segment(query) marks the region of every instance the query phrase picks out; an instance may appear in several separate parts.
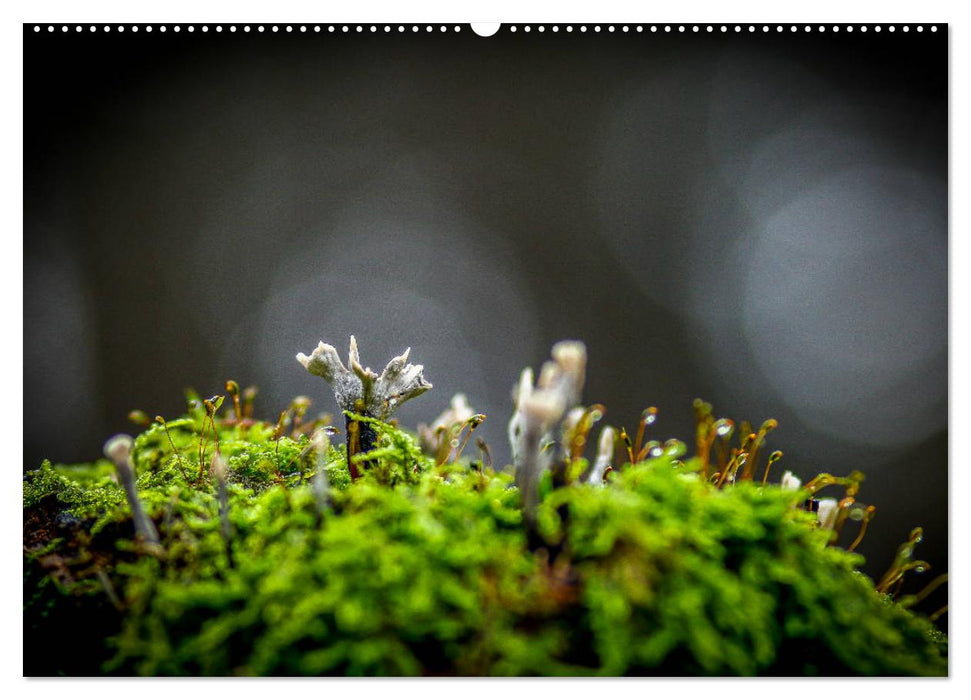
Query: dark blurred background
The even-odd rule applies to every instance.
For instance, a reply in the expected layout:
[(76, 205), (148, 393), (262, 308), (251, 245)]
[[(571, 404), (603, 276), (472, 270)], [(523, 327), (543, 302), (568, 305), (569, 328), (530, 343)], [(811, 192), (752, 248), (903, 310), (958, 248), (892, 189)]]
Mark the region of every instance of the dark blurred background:
[(692, 440), (691, 399), (709, 399), (720, 416), (781, 422), (769, 445), (786, 453), (780, 465), (807, 479), (820, 472), (868, 474), (860, 499), (879, 508), (861, 550), (871, 575), (880, 575), (914, 524), (926, 528), (919, 555), (947, 570), (947, 289), (948, 67), (946, 26), (937, 31), (775, 32), (679, 33), (537, 30), (479, 38), (470, 30), (327, 32), (194, 31), (56, 32), (25, 30), (24, 467), (95, 459), (106, 436), (128, 429), (131, 408), (172, 417), (182, 411), (184, 386), (217, 394), (228, 378), (260, 387), (256, 413), (274, 418), (296, 394), (309, 394), (318, 410), (335, 411), (330, 390), (293, 360), (323, 338), (345, 353), (349, 334), (356, 333), (364, 362), (377, 369), (408, 345), (435, 388), (397, 413), (408, 427), (434, 418), (459, 390), (489, 419), (480, 429), (499, 461), (509, 458), (504, 429), (511, 410), (510, 390), (523, 366), (538, 366), (558, 339), (581, 338), (590, 350), (586, 400), (608, 405), (607, 423), (632, 427), (646, 405), (661, 409), (653, 437)]

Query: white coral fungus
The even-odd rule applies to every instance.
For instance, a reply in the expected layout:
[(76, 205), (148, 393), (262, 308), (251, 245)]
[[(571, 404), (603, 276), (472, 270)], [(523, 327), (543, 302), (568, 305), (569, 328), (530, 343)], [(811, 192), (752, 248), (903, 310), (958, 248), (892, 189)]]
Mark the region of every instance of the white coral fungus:
[(407, 364), (410, 347), (401, 355), (392, 359), (386, 366), (380, 375), (361, 365), (355, 337), (350, 337), (349, 361), (350, 371), (343, 365), (335, 348), (321, 341), (309, 357), (301, 352), (295, 358), (311, 373), (321, 377), (332, 386), (338, 405), (342, 410), (359, 412), (383, 421), (388, 419), (401, 404), (423, 393), (433, 386), (422, 377), (423, 366)]

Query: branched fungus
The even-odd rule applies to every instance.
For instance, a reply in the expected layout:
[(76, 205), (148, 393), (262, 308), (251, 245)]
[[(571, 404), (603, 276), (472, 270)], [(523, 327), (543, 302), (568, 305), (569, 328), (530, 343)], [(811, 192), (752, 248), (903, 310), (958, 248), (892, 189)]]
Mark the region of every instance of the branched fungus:
[[(309, 372), (322, 378), (331, 385), (338, 405), (344, 412), (351, 412), (386, 422), (401, 404), (420, 395), (433, 387), (422, 376), (423, 366), (407, 363), (410, 347), (401, 355), (390, 360), (380, 375), (361, 365), (356, 340), (352, 334), (350, 341), (348, 369), (342, 364), (336, 348), (321, 341), (310, 356), (298, 352), (296, 358)], [(367, 452), (374, 448), (377, 436), (372, 427), (366, 423), (346, 417), (348, 462), (355, 452)]]

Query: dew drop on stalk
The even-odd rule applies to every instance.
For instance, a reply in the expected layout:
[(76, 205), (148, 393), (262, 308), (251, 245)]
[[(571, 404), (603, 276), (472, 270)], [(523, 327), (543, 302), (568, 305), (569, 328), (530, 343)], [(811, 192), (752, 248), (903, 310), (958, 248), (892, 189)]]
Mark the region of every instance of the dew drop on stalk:
[(716, 433), (719, 437), (723, 437), (730, 435), (734, 428), (733, 422), (729, 419), (720, 419), (715, 422), (715, 427)]

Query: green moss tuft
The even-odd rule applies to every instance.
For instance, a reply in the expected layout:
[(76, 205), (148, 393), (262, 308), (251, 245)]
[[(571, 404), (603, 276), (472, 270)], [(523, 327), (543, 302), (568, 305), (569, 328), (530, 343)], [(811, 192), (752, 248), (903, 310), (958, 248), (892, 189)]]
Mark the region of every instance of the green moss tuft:
[[(363, 416), (379, 435), (375, 451), (351, 457), (367, 470), (352, 482), (343, 451), (334, 446), (318, 457), (305, 432), (229, 418), (215, 421), (219, 449), (228, 462), (228, 536), (221, 520), (217, 484), (208, 471), (216, 440), (201, 450), (205, 414), (198, 409), (166, 425), (154, 424), (134, 440), (138, 495), (161, 535), (159, 552), (135, 540), (128, 506), (108, 463), (43, 467), (25, 476), (25, 671), (28, 675), (109, 673), (127, 675), (630, 675), (879, 674), (946, 675), (946, 641), (930, 623), (875, 591), (873, 582), (858, 572), (860, 557), (828, 544), (829, 537), (799, 505), (806, 493), (748, 481), (720, 490), (701, 477), (698, 460), (676, 461), (684, 449), (611, 472), (608, 486), (543, 481), (536, 521), (539, 546), (527, 536), (518, 493), (509, 474), (458, 463), (436, 464), (407, 432)], [(65, 637), (85, 654), (51, 653), (51, 640)], [(324, 469), (330, 488), (324, 504), (314, 490), (316, 469)]]

